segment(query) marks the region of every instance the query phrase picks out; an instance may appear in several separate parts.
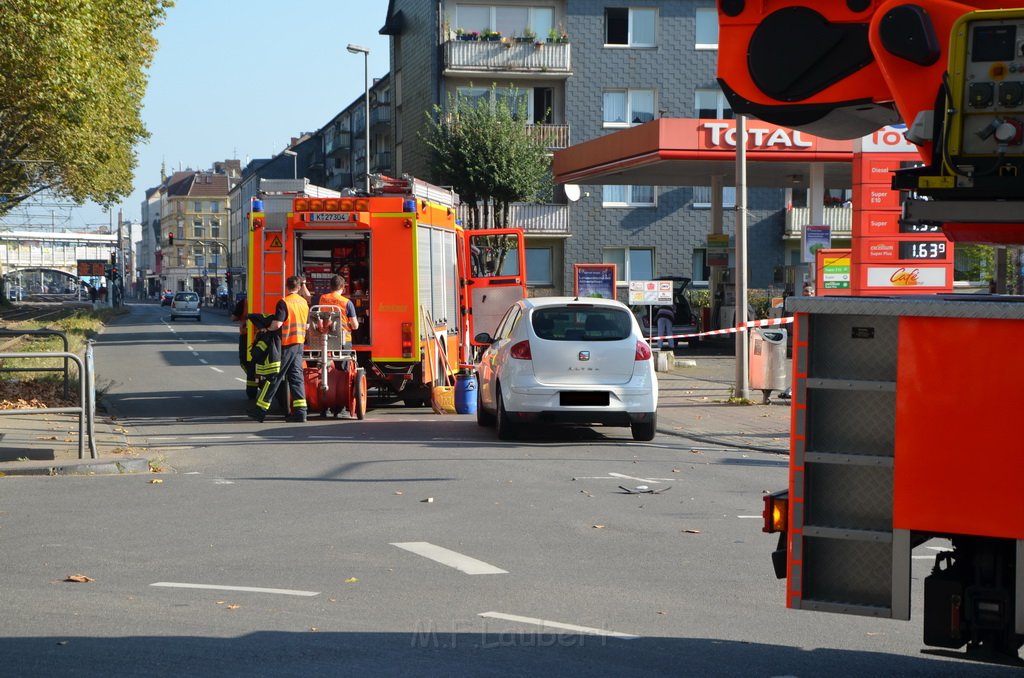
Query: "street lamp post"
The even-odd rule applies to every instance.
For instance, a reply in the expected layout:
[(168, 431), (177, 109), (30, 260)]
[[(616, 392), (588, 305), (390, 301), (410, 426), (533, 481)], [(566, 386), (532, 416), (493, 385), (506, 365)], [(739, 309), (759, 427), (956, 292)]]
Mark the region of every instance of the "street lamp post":
[(284, 155), (293, 157), (293, 179), (297, 179), (297, 152), (286, 148), (283, 152)]
[(365, 149), (365, 184), (366, 192), (369, 193), (370, 189), (370, 171), (369, 158), (370, 152), (369, 123), (368, 73), (368, 57), (370, 50), (366, 47), (355, 44), (347, 44), (347, 51), (354, 54), (363, 54), (364, 58), (364, 103), (365, 107), (364, 111)]

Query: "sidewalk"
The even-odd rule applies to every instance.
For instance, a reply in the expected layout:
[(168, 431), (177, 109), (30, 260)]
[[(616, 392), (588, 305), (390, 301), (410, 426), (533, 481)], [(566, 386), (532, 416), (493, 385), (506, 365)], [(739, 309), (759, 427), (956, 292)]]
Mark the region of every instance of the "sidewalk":
[[(735, 360), (729, 356), (699, 356), (692, 358), (677, 357), (670, 372), (659, 372), (660, 398), (658, 417), (658, 434), (676, 436), (691, 440), (695, 449), (708, 446), (735, 448), (777, 454), (787, 454), (790, 411), (788, 401), (773, 398), (770, 404), (763, 406), (761, 391), (752, 391), (749, 399), (757, 404), (729, 404), (735, 382)], [(108, 474), (146, 472), (149, 468), (144, 448), (132, 448), (130, 434), (113, 416), (97, 411), (94, 430), (98, 459), (78, 459), (78, 420), (74, 414), (0, 415), (0, 475)]]

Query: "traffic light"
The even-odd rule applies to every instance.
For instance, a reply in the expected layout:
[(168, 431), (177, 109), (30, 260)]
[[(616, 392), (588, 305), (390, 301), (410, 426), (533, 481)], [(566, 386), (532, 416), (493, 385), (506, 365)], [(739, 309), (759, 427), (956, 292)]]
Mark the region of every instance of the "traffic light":
[(169, 232), (167, 237), (168, 239), (168, 244), (173, 246), (174, 242), (174, 236), (172, 232)]
[(112, 266), (116, 264), (117, 262), (116, 253), (111, 253), (110, 256), (110, 262)]
[(225, 275), (226, 282), (228, 286), (230, 286), (232, 282), (232, 273), (228, 271)]

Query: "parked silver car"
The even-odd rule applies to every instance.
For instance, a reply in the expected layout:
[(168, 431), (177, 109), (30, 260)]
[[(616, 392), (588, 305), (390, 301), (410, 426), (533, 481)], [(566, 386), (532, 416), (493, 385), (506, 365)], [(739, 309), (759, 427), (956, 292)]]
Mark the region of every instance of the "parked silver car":
[(194, 318), (201, 323), (201, 316), (200, 299), (198, 294), (194, 292), (182, 292), (175, 293), (173, 301), (171, 303), (171, 320), (174, 321), (180, 318)]

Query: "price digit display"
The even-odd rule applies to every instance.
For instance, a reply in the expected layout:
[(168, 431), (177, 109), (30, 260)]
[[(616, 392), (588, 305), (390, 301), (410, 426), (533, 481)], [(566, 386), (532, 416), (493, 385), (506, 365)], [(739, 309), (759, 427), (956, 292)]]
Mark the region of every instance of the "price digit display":
[(941, 228), (938, 224), (922, 222), (923, 223), (900, 220), (899, 223), (899, 233), (936, 233), (941, 231)]
[(945, 259), (947, 251), (947, 243), (940, 241), (901, 241), (899, 244), (899, 259)]

